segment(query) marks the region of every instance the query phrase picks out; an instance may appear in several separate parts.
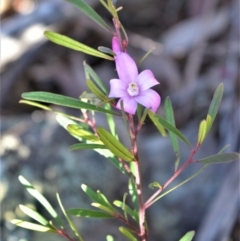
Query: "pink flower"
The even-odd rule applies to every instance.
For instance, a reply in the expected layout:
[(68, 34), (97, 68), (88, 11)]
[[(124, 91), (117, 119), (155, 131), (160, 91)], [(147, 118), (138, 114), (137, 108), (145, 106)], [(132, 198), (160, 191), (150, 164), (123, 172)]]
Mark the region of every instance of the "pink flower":
[(132, 58), (126, 53), (121, 51), (116, 36), (113, 39), (113, 50), (116, 54), (115, 59), (116, 67), (119, 79), (110, 79), (110, 89), (109, 98), (120, 98), (116, 106), (119, 109), (121, 109), (121, 101), (123, 101), (124, 111), (131, 114), (135, 114), (137, 107), (138, 103), (150, 109), (155, 113), (160, 104), (161, 99), (158, 93), (150, 88), (160, 83), (155, 79), (155, 78), (151, 70), (145, 70), (138, 74), (138, 70), (136, 64)]

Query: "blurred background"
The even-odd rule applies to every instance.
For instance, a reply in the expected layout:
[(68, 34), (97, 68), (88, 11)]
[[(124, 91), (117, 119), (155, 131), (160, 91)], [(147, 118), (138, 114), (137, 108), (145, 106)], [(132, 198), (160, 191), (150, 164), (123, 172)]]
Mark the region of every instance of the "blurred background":
[[(1, 203), (1, 240), (16, 241), (64, 240), (55, 234), (44, 234), (26, 230), (13, 225), (8, 221), (14, 218), (29, 220), (18, 208), (18, 204), (30, 205), (49, 218), (43, 207), (27, 193), (18, 180), (18, 176), (22, 175), (38, 188), (59, 211), (55, 193), (59, 193), (65, 208), (90, 208), (90, 201), (80, 188), (81, 183), (89, 185), (94, 190), (100, 189), (111, 200), (122, 199), (127, 183), (123, 175), (101, 156), (90, 151), (69, 152), (68, 147), (77, 142), (55, 121), (55, 115), (18, 103), (21, 98), (21, 93), (31, 91), (45, 91), (77, 97), (86, 89), (83, 61), (88, 61), (107, 86), (110, 79), (116, 77), (114, 63), (79, 53), (51, 43), (42, 35), (45, 30), (56, 31), (95, 48), (99, 46), (111, 47), (111, 36), (69, 3), (61, 0), (2, 0), (0, 9), (2, 21), (1, 62), (1, 171), (0, 197)], [(150, 68), (161, 84), (155, 88), (164, 100), (167, 96), (171, 98), (175, 114), (177, 127), (187, 136), (193, 145), (197, 138), (197, 129), (200, 122), (206, 116), (214, 91), (220, 83), (224, 83), (224, 97), (214, 126), (199, 152), (197, 157), (204, 157), (217, 153), (225, 144), (230, 144), (228, 151), (240, 151), (239, 106), (239, 0), (140, 0), (136, 1), (118, 0), (116, 6), (124, 6), (119, 16), (129, 35), (128, 53), (138, 62), (149, 49), (156, 47), (150, 56), (139, 66), (139, 71)], [(147, 215), (150, 231), (150, 240), (173, 241), (177, 240), (189, 230), (197, 230), (195, 241), (240, 241), (239, 202), (239, 162), (226, 164), (213, 165), (193, 180), (162, 199), (149, 208)], [(139, 137), (140, 158), (142, 162), (142, 174), (145, 182), (144, 189), (145, 200), (154, 192), (147, 187), (150, 182), (157, 181), (162, 184), (173, 174), (175, 157), (168, 138), (162, 138), (148, 119)], [(108, 220), (100, 221), (73, 218), (85, 240), (104, 241), (107, 234), (112, 234), (117, 240), (125, 240), (119, 235), (117, 227), (122, 224)], [(111, 25), (111, 17), (97, 0), (85, 0)], [(183, 181), (202, 166), (192, 165), (173, 184)], [(116, 119), (123, 142), (128, 138), (121, 119)], [(181, 164), (189, 155), (189, 148), (181, 142)], [(105, 120), (103, 115), (97, 115), (98, 121), (102, 124)], [(79, 115), (77, 110), (65, 110), (69, 113)], [(158, 110), (159, 115), (163, 113), (163, 105)]]

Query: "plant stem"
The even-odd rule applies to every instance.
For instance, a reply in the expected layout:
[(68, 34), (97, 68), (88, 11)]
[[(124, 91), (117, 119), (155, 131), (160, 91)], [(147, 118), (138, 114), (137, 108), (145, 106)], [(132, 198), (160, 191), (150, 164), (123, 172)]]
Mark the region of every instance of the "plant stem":
[(145, 227), (145, 210), (142, 195), (142, 189), (141, 182), (140, 167), (138, 157), (137, 139), (136, 137), (137, 133), (135, 130), (134, 122), (133, 117), (132, 115), (129, 115), (129, 120), (130, 132), (132, 143), (132, 152), (135, 158), (135, 160), (133, 164), (135, 165), (135, 174), (134, 172), (136, 186), (137, 188), (137, 194), (139, 206), (139, 211), (138, 209), (139, 215), (139, 229), (140, 231), (138, 235), (139, 236), (141, 241), (146, 241), (147, 239), (147, 233)]
[(193, 162), (193, 158), (196, 153), (198, 150), (200, 146), (198, 143), (196, 147), (194, 150), (193, 149), (190, 156), (186, 162), (176, 171), (174, 173), (172, 177), (160, 188), (146, 201), (144, 205), (144, 209), (146, 209), (154, 203), (154, 200), (165, 188), (181, 174), (186, 168), (189, 164)]
[(64, 237), (68, 240), (70, 241), (74, 241), (68, 234), (61, 230), (58, 230), (57, 233), (63, 237)]

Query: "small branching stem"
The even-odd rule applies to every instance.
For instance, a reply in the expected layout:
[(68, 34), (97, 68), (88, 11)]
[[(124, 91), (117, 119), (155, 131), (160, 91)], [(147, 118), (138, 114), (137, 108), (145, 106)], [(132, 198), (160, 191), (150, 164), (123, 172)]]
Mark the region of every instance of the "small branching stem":
[(191, 154), (187, 160), (179, 169), (175, 171), (172, 177), (160, 188), (146, 201), (144, 205), (144, 209), (146, 209), (151, 206), (154, 202), (154, 199), (173, 181), (185, 170), (187, 166), (193, 162), (193, 158), (194, 156), (197, 152), (200, 147), (200, 146), (198, 143), (196, 147), (194, 150), (192, 150)]

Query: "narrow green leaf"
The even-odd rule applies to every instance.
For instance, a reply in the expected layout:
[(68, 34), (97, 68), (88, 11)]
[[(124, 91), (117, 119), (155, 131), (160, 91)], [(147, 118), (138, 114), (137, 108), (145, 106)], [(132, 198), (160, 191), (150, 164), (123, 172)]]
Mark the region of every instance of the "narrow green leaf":
[(130, 241), (137, 241), (139, 240), (135, 237), (134, 236), (129, 230), (130, 229), (128, 229), (124, 227), (119, 227), (119, 231)]
[(107, 148), (103, 145), (99, 144), (94, 144), (82, 143), (79, 143), (75, 144), (69, 147), (70, 150), (73, 151), (79, 150), (83, 150), (92, 149), (90, 150), (97, 149), (105, 149)]
[(206, 136), (207, 132), (207, 124), (206, 120), (202, 120), (199, 127), (198, 138), (198, 143), (201, 144), (202, 144), (202, 143), (204, 140)]
[(110, 218), (114, 217), (114, 216), (104, 212), (92, 210), (82, 209), (71, 209), (66, 212), (70, 215), (81, 217), (94, 218)]
[(35, 220), (41, 224), (45, 226), (47, 226), (49, 222), (41, 215), (36, 211), (28, 207), (23, 205), (19, 205), (20, 209), (27, 215)]
[(89, 17), (103, 28), (108, 31), (112, 30), (110, 28), (97, 12), (91, 7), (82, 0), (66, 0), (66, 1), (71, 3), (80, 9), (83, 13)]
[(132, 153), (123, 145), (111, 134), (108, 131), (101, 127), (99, 127), (97, 128), (97, 132), (98, 134), (100, 139), (111, 152), (117, 156), (127, 161), (134, 161), (134, 157)]
[(159, 122), (154, 113), (149, 111), (148, 114), (149, 117), (157, 128), (158, 130), (161, 134), (161, 135), (165, 137), (166, 135), (167, 137), (167, 134), (162, 124)]
[(211, 156), (195, 161), (197, 163), (212, 164), (219, 163), (223, 163), (227, 162), (236, 161), (240, 159), (240, 157), (239, 153), (231, 152), (233, 153), (226, 153), (218, 154)]
[(148, 187), (151, 189), (158, 188), (158, 189), (163, 187), (157, 182), (152, 182), (154, 183), (150, 183)]
[(78, 51), (82, 52), (86, 54), (101, 58), (109, 60), (114, 60), (114, 58), (97, 50), (90, 47), (77, 41), (72, 39), (68, 37), (55, 32), (47, 31), (44, 32), (45, 37), (56, 44), (72, 49)]
[(117, 213), (113, 211), (112, 210), (112, 209), (106, 206), (99, 203), (92, 203), (91, 205), (102, 210), (103, 210), (113, 216)]
[(138, 204), (137, 187), (133, 177), (131, 177), (130, 179), (129, 177), (128, 187), (129, 193), (131, 197), (131, 199), (135, 209), (138, 209), (139, 203)]
[(223, 153), (230, 145), (231, 144), (226, 144), (219, 152), (218, 154)]
[(126, 204), (118, 200), (115, 200), (113, 203), (114, 205), (120, 208), (128, 214), (137, 222), (138, 222), (138, 215), (136, 215), (136, 213)]
[(114, 56), (116, 55), (113, 51), (112, 49), (102, 46), (99, 46), (98, 49), (100, 51), (107, 54)]
[(208, 114), (206, 118), (206, 132), (207, 134), (209, 130), (210, 130), (212, 122), (212, 117)]
[(104, 93), (104, 94), (108, 94), (108, 90), (106, 88), (103, 84), (102, 81), (96, 73), (91, 67), (92, 66), (90, 66), (85, 62), (83, 63), (85, 71), (90, 75), (95, 82)]
[(151, 53), (155, 48), (156, 47), (152, 47), (140, 60), (138, 63), (139, 66)]
[(31, 100), (36, 101), (64, 106), (72, 108), (81, 109), (91, 110), (100, 112), (116, 115), (121, 115), (117, 113), (100, 107), (95, 107), (97, 106), (87, 103), (86, 103), (77, 99), (61, 95), (47, 92), (36, 91), (38, 92), (31, 92), (23, 93), (22, 96), (23, 99)]
[[(116, 131), (116, 126), (114, 118), (114, 116), (110, 114), (107, 114), (107, 120), (109, 127), (110, 130), (112, 135), (117, 139), (118, 139), (118, 135)], [(111, 106), (112, 105), (108, 104), (106, 106), (107, 109), (111, 110)]]
[[(111, 212), (111, 214), (116, 214), (117, 212), (110, 203), (107, 199), (99, 190), (96, 192), (95, 192), (89, 187), (83, 184), (81, 186), (83, 191), (92, 199), (97, 203), (98, 208), (105, 210), (103, 211)], [(102, 208), (104, 207), (105, 209)]]
[(90, 91), (97, 96), (100, 100), (106, 101), (110, 100), (108, 98), (90, 79), (88, 79), (87, 78), (86, 83)]
[[(167, 97), (164, 104), (165, 111), (166, 115), (166, 119), (170, 124), (176, 128), (174, 116), (173, 110), (170, 98), (168, 97)], [(176, 171), (179, 165), (180, 159), (180, 152), (178, 140), (176, 135), (172, 132), (169, 133), (169, 134), (173, 149), (176, 155), (175, 169)]]
[(211, 116), (211, 125), (209, 125), (209, 130), (208, 128), (207, 133), (210, 129), (214, 121), (220, 106), (221, 101), (223, 96), (223, 91), (224, 87), (222, 82), (217, 88), (214, 94), (213, 98), (209, 107), (208, 114), (209, 115)]
[(19, 181), (20, 181), (22, 185), (24, 185), (28, 192), (40, 202), (43, 206), (50, 214), (52, 217), (57, 218), (58, 218), (58, 216), (56, 212), (51, 205), (44, 196), (31, 185), (31, 183), (26, 180), (23, 176), (19, 176)]
[(59, 115), (67, 117), (70, 119), (75, 120), (79, 122), (81, 120), (78, 117), (72, 116), (62, 112), (60, 112), (48, 107), (48, 106), (43, 105), (33, 101), (21, 100), (20, 99), (19, 103), (24, 104), (25, 104), (37, 107), (47, 111), (50, 111), (56, 114), (57, 115)]
[(186, 233), (179, 241), (192, 241), (193, 238), (195, 234), (195, 231), (190, 231)]
[(187, 144), (188, 144), (190, 148), (192, 148), (189, 142), (185, 136), (177, 129), (167, 121), (163, 118), (160, 116), (149, 111), (149, 116), (153, 116), (154, 115), (162, 126), (169, 131), (174, 133), (177, 136), (183, 141)]
[(69, 124), (67, 127), (68, 132), (71, 133), (71, 134), (82, 138), (88, 140), (97, 144), (103, 144), (96, 135), (95, 135), (89, 131), (83, 129), (79, 126), (74, 124)]
[(55, 230), (51, 229), (51, 228), (40, 225), (34, 223), (28, 222), (21, 220), (17, 219), (13, 219), (12, 221), (11, 219), (11, 223), (12, 223), (20, 227), (36, 231), (41, 232), (47, 232), (52, 231), (50, 232), (55, 232)]
[(59, 194), (58, 193), (56, 194), (59, 205), (69, 225), (78, 239), (80, 240), (78, 241), (83, 241), (83, 239), (79, 233), (71, 220), (68, 215), (61, 201)]

